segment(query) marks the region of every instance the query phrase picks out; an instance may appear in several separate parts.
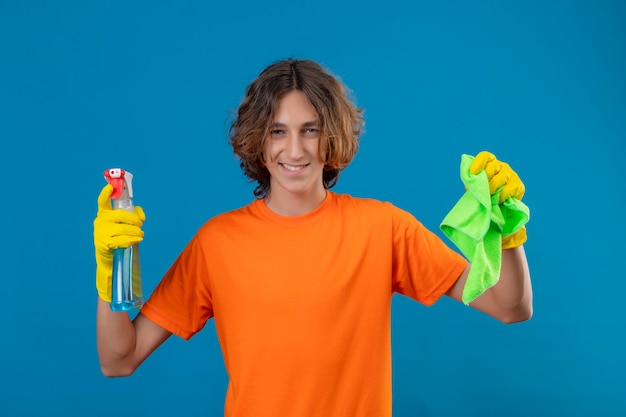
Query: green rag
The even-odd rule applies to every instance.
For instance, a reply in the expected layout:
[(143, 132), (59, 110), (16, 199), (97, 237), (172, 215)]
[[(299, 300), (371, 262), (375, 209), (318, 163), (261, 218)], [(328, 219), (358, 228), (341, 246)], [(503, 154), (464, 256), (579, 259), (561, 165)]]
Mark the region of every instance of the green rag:
[(499, 204), (500, 189), (491, 197), (487, 175), (484, 170), (475, 175), (470, 173), (470, 167), (474, 158), (470, 155), (463, 154), (461, 160), (460, 173), (461, 179), (467, 188), (465, 193), (443, 220), (440, 226), (442, 231), (460, 250), (470, 262), (471, 266), (467, 280), (463, 290), (462, 300), (465, 305), (469, 304), (491, 287), (497, 283), (500, 274), (502, 250), (501, 245), (502, 237), (513, 234), (528, 222), (530, 213), (528, 207), (518, 199), (512, 197)]

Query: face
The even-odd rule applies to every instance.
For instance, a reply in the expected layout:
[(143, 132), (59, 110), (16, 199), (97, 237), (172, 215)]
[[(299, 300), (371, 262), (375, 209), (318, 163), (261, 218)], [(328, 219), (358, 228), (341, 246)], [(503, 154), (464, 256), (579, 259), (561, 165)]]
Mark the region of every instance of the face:
[(266, 148), (264, 154), (265, 164), (270, 174), (270, 199), (274, 200), (279, 199), (283, 201), (294, 197), (313, 201), (321, 198), (318, 203), (326, 196), (322, 178), (324, 165), (320, 160), (319, 148), (320, 134), (320, 125), (319, 116), (302, 91), (295, 90), (288, 93), (277, 102), (275, 117), (270, 127)]

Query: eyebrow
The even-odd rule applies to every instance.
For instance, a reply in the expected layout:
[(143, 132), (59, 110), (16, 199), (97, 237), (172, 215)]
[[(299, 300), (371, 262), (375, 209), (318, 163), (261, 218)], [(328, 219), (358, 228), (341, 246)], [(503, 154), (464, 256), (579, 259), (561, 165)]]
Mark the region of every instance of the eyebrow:
[[(316, 121), (311, 121), (303, 123), (300, 127), (316, 127), (320, 125), (319, 120), (314, 120)], [(283, 123), (275, 122), (270, 125), (270, 128), (283, 128), (287, 127), (287, 125)]]

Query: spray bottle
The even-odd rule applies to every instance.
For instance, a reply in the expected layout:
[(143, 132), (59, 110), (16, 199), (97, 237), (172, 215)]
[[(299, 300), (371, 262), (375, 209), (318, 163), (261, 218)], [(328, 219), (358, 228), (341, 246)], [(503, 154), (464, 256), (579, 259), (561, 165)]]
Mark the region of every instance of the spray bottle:
[[(139, 248), (138, 242), (126, 248), (114, 249), (112, 281), (112, 299), (110, 304), (112, 311), (127, 311), (140, 308), (143, 304), (141, 280)], [(113, 187), (111, 198), (113, 209), (119, 209), (134, 212), (132, 180), (132, 174), (119, 168), (105, 170), (104, 177)]]

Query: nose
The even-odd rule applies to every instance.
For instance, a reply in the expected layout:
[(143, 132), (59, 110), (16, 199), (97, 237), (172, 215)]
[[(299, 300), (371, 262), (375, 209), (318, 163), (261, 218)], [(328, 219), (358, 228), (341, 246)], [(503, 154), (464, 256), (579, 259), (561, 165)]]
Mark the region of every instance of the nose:
[(304, 147), (302, 142), (303, 140), (298, 133), (293, 133), (289, 135), (287, 146), (287, 152), (290, 158), (296, 160), (300, 158), (304, 155)]

